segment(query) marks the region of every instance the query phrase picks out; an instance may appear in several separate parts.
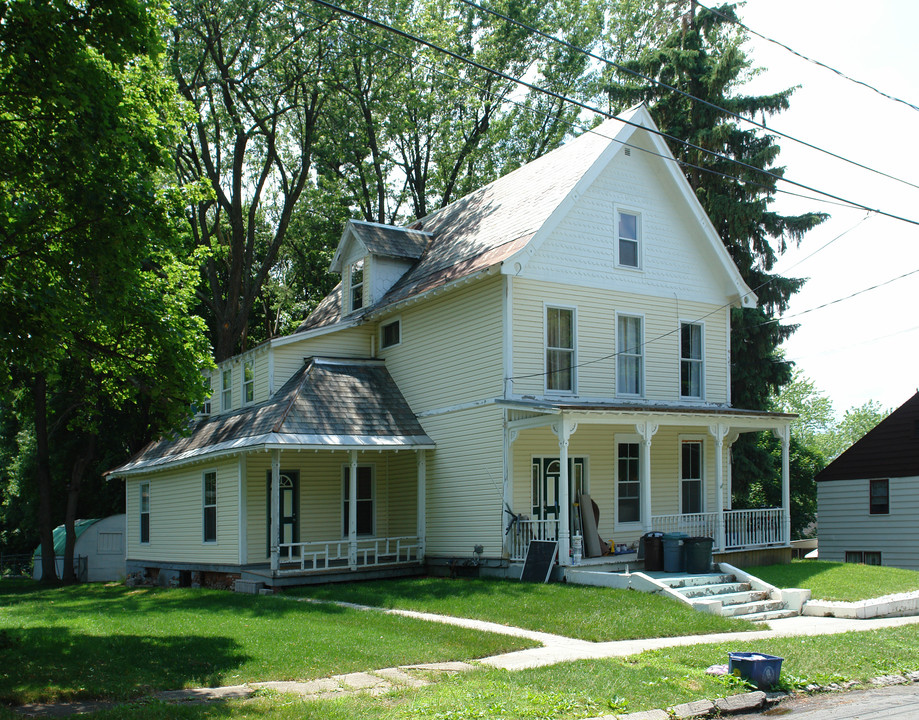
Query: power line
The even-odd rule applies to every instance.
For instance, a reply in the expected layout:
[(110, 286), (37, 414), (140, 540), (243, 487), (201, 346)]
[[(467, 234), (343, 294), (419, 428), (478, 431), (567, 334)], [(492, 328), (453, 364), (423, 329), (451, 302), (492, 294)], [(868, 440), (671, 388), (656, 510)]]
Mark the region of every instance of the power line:
[(855, 292), (846, 296), (829, 301), (816, 307), (811, 308), (777, 319), (773, 319), (764, 324), (772, 323), (795, 318), (805, 314), (819, 310), (836, 304), (890, 284), (897, 281), (919, 273), (919, 268), (908, 272), (883, 282)]
[(613, 115), (601, 109), (521, 79), (513, 77), (501, 71), (491, 68), (463, 55), (437, 45), (432, 42), (374, 19), (324, 0), (312, 0), (312, 2), (428, 47), (485, 72), (527, 88), (608, 118), (616, 119), (623, 123), (649, 132), (722, 160), (733, 163), (776, 180), (781, 181), (828, 198), (842, 202), (858, 208), (915, 225), (919, 225), (919, 220), (914, 220), (865, 205), (806, 185), (736, 159), (731, 158), (671, 135)]
[(728, 21), (738, 25), (748, 32), (768, 42), (778, 46), (808, 62), (828, 70), (850, 82), (860, 85), (888, 99), (905, 105), (919, 112), (919, 106), (882, 91), (870, 84), (853, 78), (829, 65), (809, 57), (774, 39), (755, 31), (741, 21), (731, 18), (712, 8), (706, 7), (696, 0), (696, 4), (712, 13), (721, 17)]
[[(648, 76), (573, 44), (499, 12), (483, 6), (471, 0), (460, 0), (465, 4), (499, 18), (593, 59), (606, 64), (622, 72), (627, 73), (693, 100), (748, 124), (799, 144), (860, 168), (914, 188), (919, 190), (919, 185), (871, 167), (780, 131), (711, 102), (686, 92), (657, 79)], [(726, 16), (716, 11), (711, 12), (729, 20)]]

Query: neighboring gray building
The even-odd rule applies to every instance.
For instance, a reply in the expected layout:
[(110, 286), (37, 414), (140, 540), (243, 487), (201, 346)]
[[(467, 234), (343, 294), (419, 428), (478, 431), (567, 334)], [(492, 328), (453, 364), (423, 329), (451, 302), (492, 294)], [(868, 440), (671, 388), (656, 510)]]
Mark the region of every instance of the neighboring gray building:
[(817, 475), (819, 556), (821, 560), (855, 562), (919, 570), (919, 391)]
[[(77, 520), (75, 524), (76, 541), (74, 555), (79, 580), (85, 582), (101, 582), (122, 580), (125, 575), (125, 514), (117, 514), (106, 518)], [(58, 576), (63, 573), (63, 558), (66, 538), (64, 525), (54, 529), (53, 537)], [(41, 580), (41, 546), (35, 550), (33, 558), (33, 579)]]

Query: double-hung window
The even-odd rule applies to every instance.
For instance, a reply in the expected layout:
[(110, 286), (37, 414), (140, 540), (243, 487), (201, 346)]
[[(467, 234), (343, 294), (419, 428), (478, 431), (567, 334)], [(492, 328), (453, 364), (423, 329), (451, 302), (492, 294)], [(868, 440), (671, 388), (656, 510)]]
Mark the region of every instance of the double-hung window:
[(398, 318), (382, 325), (380, 331), (380, 347), (383, 349), (395, 346), (401, 344), (401, 323)]
[(641, 518), (640, 509), (640, 476), (639, 472), (640, 464), (640, 445), (636, 442), (619, 442), (617, 446), (617, 523), (623, 523), (640, 522)]
[(361, 259), (351, 264), (349, 273), (350, 277), (350, 291), (349, 295), (350, 305), (350, 311), (353, 312), (363, 307), (364, 265), (364, 260)]
[(617, 368), (617, 394), (639, 396), (643, 394), (644, 367), (643, 362), (643, 326), (642, 318), (638, 316), (618, 315)]
[(150, 482), (144, 482), (140, 484), (140, 506), (139, 510), (140, 532), (140, 542), (145, 544), (150, 542)]
[(638, 214), (620, 211), (617, 214), (617, 257), (618, 265), (629, 268), (640, 269), (640, 223)]
[[(374, 506), (373, 483), (373, 468), (369, 466), (358, 466), (357, 471), (356, 515), (357, 523), (357, 536), (372, 536), (374, 532)], [(350, 466), (345, 466), (343, 470), (343, 534), (346, 538), (349, 534), (350, 510)]]
[(702, 502), (703, 492), (702, 468), (703, 446), (701, 441), (681, 441), (681, 460), (680, 464), (681, 482), (681, 514), (695, 514), (703, 512)]
[(244, 403), (252, 403), (254, 399), (254, 366), (253, 361), (250, 360), (243, 363), (243, 397)]
[(221, 409), (225, 411), (230, 409), (232, 405), (232, 369), (227, 369), (222, 372), (222, 384)]
[(680, 397), (701, 399), (703, 395), (703, 371), (704, 365), (702, 325), (697, 323), (682, 323), (680, 337)]
[(203, 473), (203, 542), (208, 543), (216, 542), (217, 538), (217, 473), (212, 471)]
[(574, 310), (569, 308), (546, 307), (546, 390), (553, 392), (575, 392), (575, 317)]
[(889, 480), (885, 479), (879, 479), (877, 480), (871, 480), (869, 484), (869, 515), (882, 514), (884, 515), (889, 514)]

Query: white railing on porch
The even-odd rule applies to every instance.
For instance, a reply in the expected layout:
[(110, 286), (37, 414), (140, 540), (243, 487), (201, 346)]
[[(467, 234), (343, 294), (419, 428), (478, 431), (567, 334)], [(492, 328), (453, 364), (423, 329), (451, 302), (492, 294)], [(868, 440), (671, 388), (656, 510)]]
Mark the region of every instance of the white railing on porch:
[(556, 541), (558, 537), (558, 521), (554, 519), (537, 520), (523, 519), (518, 516), (508, 530), (508, 548), (511, 561), (525, 561), (527, 550), (531, 541), (538, 540)]
[(723, 512), (725, 548), (718, 547), (718, 513), (679, 514), (651, 516), (651, 530), (667, 533), (683, 533), (693, 536), (703, 536), (715, 538), (716, 544), (715, 549), (749, 549), (787, 544), (789, 539), (784, 537), (783, 524), (784, 515), (781, 508), (732, 510)]
[(279, 575), (307, 573), (332, 569), (356, 569), (417, 562), (421, 561), (421, 541), (416, 535), (403, 537), (359, 539), (356, 544), (356, 553), (352, 559), (350, 551), (351, 545), (347, 539), (331, 541), (319, 541), (279, 544), (280, 562)]

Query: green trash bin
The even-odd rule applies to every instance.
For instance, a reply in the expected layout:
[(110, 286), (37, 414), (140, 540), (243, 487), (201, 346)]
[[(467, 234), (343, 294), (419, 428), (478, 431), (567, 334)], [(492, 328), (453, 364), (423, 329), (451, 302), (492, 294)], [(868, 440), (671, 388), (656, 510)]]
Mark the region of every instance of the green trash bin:
[(711, 537), (688, 537), (683, 542), (685, 565), (686, 572), (694, 574), (700, 574), (710, 572), (712, 565), (712, 553), (714, 541)]
[(685, 539), (689, 537), (686, 533), (665, 533), (662, 539), (663, 545), (663, 570), (668, 573), (685, 572), (685, 564), (683, 554), (683, 543)]

